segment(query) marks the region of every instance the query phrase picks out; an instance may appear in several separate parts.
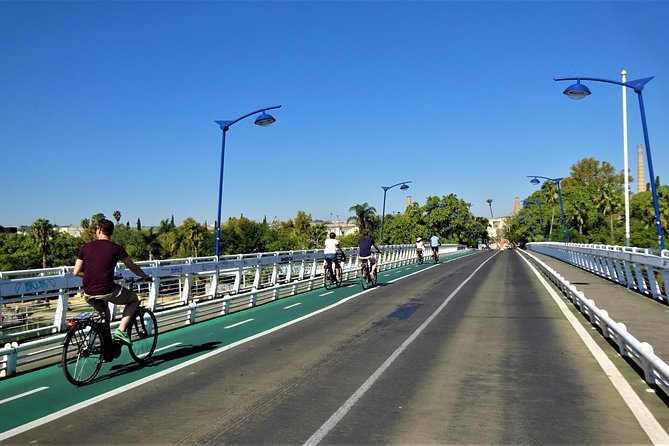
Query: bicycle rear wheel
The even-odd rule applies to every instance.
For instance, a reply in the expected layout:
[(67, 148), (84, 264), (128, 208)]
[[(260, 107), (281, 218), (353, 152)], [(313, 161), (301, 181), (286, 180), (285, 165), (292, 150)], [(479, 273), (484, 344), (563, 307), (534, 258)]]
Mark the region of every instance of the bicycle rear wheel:
[(92, 381), (98, 373), (103, 363), (105, 347), (105, 341), (100, 330), (97, 327), (89, 325), (81, 325), (70, 329), (67, 334), (64, 340), (61, 363), (66, 379), (74, 385), (80, 386), (84, 385)]
[(334, 279), (337, 287), (340, 287), (342, 283), (343, 277), (342, 279), (343, 273), (343, 272), (340, 268), (339, 271), (339, 275), (337, 275), (337, 272), (335, 268), (335, 274)]
[(324, 272), (324, 287), (329, 290), (329, 289), (333, 288), (334, 284), (332, 271), (327, 268), (326, 268)]
[(151, 310), (142, 307), (137, 309), (134, 316), (131, 324), (128, 329), (128, 333), (133, 345), (129, 347), (129, 351), (133, 359), (140, 364), (146, 363), (152, 356), (156, 348), (158, 337), (158, 326), (156, 317)]
[(361, 277), (361, 284), (363, 289), (367, 289), (373, 286), (372, 281), (372, 279), (370, 275), (369, 269), (365, 267), (362, 268)]

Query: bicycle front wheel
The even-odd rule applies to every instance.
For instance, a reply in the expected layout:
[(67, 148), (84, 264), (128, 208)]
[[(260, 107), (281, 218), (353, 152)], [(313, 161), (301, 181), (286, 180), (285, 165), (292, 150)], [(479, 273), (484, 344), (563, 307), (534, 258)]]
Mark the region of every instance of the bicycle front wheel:
[(132, 342), (132, 346), (129, 347), (129, 351), (133, 359), (140, 364), (146, 363), (152, 356), (156, 348), (158, 337), (158, 327), (157, 320), (153, 312), (146, 308), (139, 308), (135, 313), (131, 324), (128, 330), (128, 334)]
[(371, 287), (372, 286), (372, 282), (370, 274), (368, 269), (363, 267), (361, 275), (361, 284), (363, 289), (367, 289)]
[(337, 276), (337, 271), (335, 271), (335, 282), (337, 287), (340, 287), (342, 283), (343, 270), (342, 272), (341, 268), (338, 272), (339, 273)]
[(68, 331), (63, 345), (62, 358), (61, 364), (66, 378), (70, 382), (75, 385), (80, 386), (84, 385), (92, 381), (98, 373), (102, 365), (104, 356), (105, 346), (105, 342), (101, 332), (98, 328), (90, 325), (83, 325), (72, 328)]

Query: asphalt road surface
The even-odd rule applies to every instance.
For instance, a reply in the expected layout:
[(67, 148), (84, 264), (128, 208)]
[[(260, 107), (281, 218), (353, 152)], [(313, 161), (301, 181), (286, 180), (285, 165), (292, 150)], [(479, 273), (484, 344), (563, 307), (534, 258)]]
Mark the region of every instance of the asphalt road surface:
[[(133, 388), (141, 372), (118, 373), (130, 382), (127, 392), (98, 393), (104, 396), (58, 416), (39, 421), (4, 439), (7, 444), (476, 444), (647, 444), (669, 442), (664, 426), (669, 426), (669, 411), (663, 401), (645, 386), (635, 370), (576, 312), (562, 308), (521, 255), (513, 251), (475, 253), (440, 265), (420, 265), (381, 275), (378, 286), (363, 294), (357, 281), (329, 296), (322, 289), (266, 305), (261, 311), (285, 312), (287, 307), (337, 298), (338, 305), (277, 329), (264, 328), (266, 335), (240, 338), (234, 347), (222, 349), (222, 332), (250, 330), (259, 309), (244, 311), (233, 328), (228, 317), (161, 335), (161, 342), (179, 339), (185, 344), (199, 346), (202, 354), (189, 362), (178, 355), (162, 356), (162, 375)], [(115, 376), (103, 380), (110, 388), (121, 387)], [(62, 383), (62, 392), (76, 393), (85, 391)], [(0, 417), (12, 417), (8, 407), (0, 406)], [(59, 371), (58, 377), (42, 378), (48, 387), (50, 380), (65, 381)], [(38, 400), (42, 406), (54, 405), (49, 396)]]

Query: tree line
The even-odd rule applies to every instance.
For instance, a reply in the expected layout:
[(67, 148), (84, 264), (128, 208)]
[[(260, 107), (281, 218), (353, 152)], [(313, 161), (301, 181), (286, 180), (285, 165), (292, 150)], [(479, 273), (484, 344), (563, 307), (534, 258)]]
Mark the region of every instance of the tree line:
[[(414, 243), (417, 236), (427, 237), (428, 224), (431, 234), (437, 234), (443, 242), (464, 243), (475, 246), (476, 241), (486, 236), (487, 219), (474, 218), (469, 211), (470, 204), (451, 194), (441, 197), (428, 197), (424, 206), (414, 203), (401, 214), (388, 214), (383, 220), (374, 207), (367, 203), (352, 205), (347, 222), (355, 224), (360, 230), (367, 229), (379, 241), (382, 222), (384, 227), (384, 244), (401, 244)], [(102, 212), (81, 220), (81, 236), (74, 236), (58, 230), (48, 219), (40, 218), (28, 227), (21, 227), (18, 233), (0, 233), (0, 271), (22, 270), (73, 265), (79, 248), (85, 243), (95, 239), (95, 222), (107, 217)], [(220, 251), (222, 255), (312, 249), (322, 249), (327, 235), (327, 224), (314, 222), (310, 214), (299, 210), (294, 219), (256, 222), (243, 216), (230, 219), (220, 226)], [(216, 234), (208, 226), (189, 217), (177, 226), (172, 218), (162, 220), (157, 227), (143, 228), (139, 219), (134, 227), (128, 222), (120, 223), (122, 215), (117, 209), (112, 214), (116, 224), (112, 240), (122, 245), (133, 259), (139, 261), (146, 260), (210, 256), (214, 255)], [(356, 233), (338, 237), (342, 247), (356, 247), (361, 234)]]
[[(570, 174), (560, 182), (568, 238), (569, 242), (617, 245), (625, 246), (626, 242), (625, 227), (625, 202), (624, 171), (617, 172), (610, 163), (592, 158), (584, 158), (571, 166)], [(518, 246), (531, 241), (564, 241), (562, 219), (556, 182), (547, 180), (542, 183), (540, 188), (525, 199), (525, 205), (521, 213), (512, 217), (508, 223), (507, 231), (500, 235)], [(659, 245), (655, 221), (656, 221), (650, 186), (648, 184), (645, 191), (629, 195), (630, 246), (657, 249)], [(659, 177), (654, 179), (658, 196), (661, 223), (665, 239), (669, 222), (669, 186), (661, 186)], [(633, 183), (633, 178), (629, 176), (629, 183)]]

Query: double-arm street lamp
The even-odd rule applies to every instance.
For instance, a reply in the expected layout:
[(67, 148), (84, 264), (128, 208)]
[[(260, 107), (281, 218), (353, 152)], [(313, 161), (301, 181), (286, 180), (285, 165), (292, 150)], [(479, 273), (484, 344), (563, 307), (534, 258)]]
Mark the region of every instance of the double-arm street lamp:
[(401, 185), (400, 189), (404, 191), (408, 189), (409, 187), (408, 183), (410, 183), (413, 181), (403, 181), (405, 182), (400, 182), (391, 186), (381, 186), (384, 192), (383, 206), (382, 211), (382, 225), (381, 230), (380, 241), (379, 246), (381, 246), (383, 242), (384, 226), (385, 213), (386, 195), (387, 191), (390, 189)]
[(526, 206), (528, 204), (537, 204), (539, 208), (540, 218), (540, 225), (541, 229), (542, 241), (545, 239), (545, 235), (543, 223), (542, 211), (542, 207), (543, 202), (539, 201), (533, 202), (535, 201), (524, 200), (522, 205)]
[(549, 180), (556, 183), (558, 192), (561, 212), (563, 229), (564, 241), (566, 244), (568, 241), (568, 235), (567, 231), (565, 215), (563, 205), (563, 200), (562, 198), (560, 182), (563, 178), (551, 178), (540, 176), (533, 175), (528, 177), (534, 178), (530, 182), (535, 185), (541, 184), (539, 178)]
[(281, 105), (276, 106), (267, 107), (249, 113), (231, 121), (215, 121), (223, 131), (222, 140), (220, 170), (219, 184), (218, 207), (216, 225), (216, 231), (215, 254), (218, 258), (219, 254), (220, 233), (221, 221), (221, 210), (223, 186), (224, 162), (226, 135), (230, 126), (243, 119), (256, 114), (261, 113), (256, 119), (254, 123), (260, 126), (267, 126), (277, 121), (274, 117), (266, 113), (267, 110), (277, 109), (281, 107)]
[[(659, 246), (660, 250), (664, 250), (664, 240), (661, 223), (658, 198), (657, 194), (649, 140), (646, 121), (645, 110), (643, 100), (642, 91), (644, 87), (653, 77), (623, 82), (598, 78), (584, 77), (563, 77), (561, 78), (554, 78), (555, 81), (577, 81), (576, 83), (566, 88), (563, 92), (565, 95), (573, 99), (581, 99), (591, 94), (587, 86), (581, 84), (581, 80), (608, 83), (630, 88), (637, 94), (640, 110), (643, 131), (646, 150), (646, 155), (649, 171), (651, 188), (654, 208)], [(628, 175), (628, 171), (623, 174)], [(628, 194), (627, 189), (624, 193)]]

